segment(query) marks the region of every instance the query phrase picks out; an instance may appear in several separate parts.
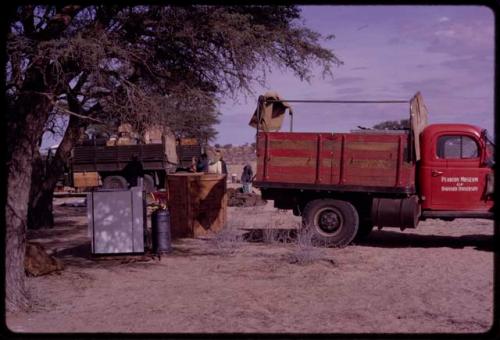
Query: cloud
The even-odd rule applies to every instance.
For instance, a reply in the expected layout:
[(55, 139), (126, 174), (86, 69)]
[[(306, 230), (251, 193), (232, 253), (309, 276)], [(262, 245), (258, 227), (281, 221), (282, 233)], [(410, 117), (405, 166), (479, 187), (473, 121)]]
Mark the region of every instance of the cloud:
[(433, 33), (438, 37), (445, 37), (453, 38), (456, 34), (456, 32), (454, 30), (450, 29), (446, 30), (439, 30)]
[(489, 25), (479, 21), (473, 21), (469, 22), (445, 22), (432, 32), (433, 37), (428, 37), (430, 42), (427, 47), (427, 52), (440, 53), (445, 53), (454, 56), (461, 56), (465, 54), (480, 56), (493, 53), (494, 41), (493, 25), (491, 22)]
[[(467, 70), (474, 73), (478, 75), (482, 73), (488, 78), (493, 78), (494, 70), (493, 60), (492, 56), (478, 56), (459, 58), (447, 60), (440, 63), (440, 65), (449, 68), (453, 70)], [(489, 70), (487, 69), (489, 68), (491, 72), (484, 72)]]
[(441, 78), (430, 78), (426, 79), (411, 81), (404, 81), (399, 83), (400, 88), (407, 91), (413, 94), (420, 90), (425, 96), (425, 93), (430, 93), (434, 96), (446, 95), (449, 91), (451, 85), (450, 80)]
[(402, 43), (403, 43), (402, 39), (401, 39), (398, 37), (393, 37), (391, 38), (386, 42), (390, 45), (398, 45)]
[(331, 81), (328, 82), (333, 85), (340, 86), (348, 84), (350, 84), (362, 81), (365, 79), (361, 77), (338, 77), (340, 78), (335, 78)]
[(358, 94), (364, 92), (365, 89), (358, 87), (346, 87), (348, 88), (343, 88), (337, 89), (334, 91), (338, 94)]
[(355, 67), (350, 69), (351, 71), (364, 70), (368, 69), (368, 67), (362, 66), (358, 67)]
[(441, 23), (450, 21), (450, 18), (449, 18), (445, 16), (441, 17), (438, 19), (438, 23), (439, 22)]

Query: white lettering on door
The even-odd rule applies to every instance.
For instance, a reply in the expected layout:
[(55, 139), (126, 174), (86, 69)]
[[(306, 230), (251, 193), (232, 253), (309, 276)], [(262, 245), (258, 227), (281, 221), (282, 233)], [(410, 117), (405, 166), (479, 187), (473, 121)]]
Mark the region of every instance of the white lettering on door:
[(468, 184), (479, 183), (479, 177), (469, 177), (465, 176), (455, 177), (451, 177), (441, 176), (441, 183), (451, 184), (452, 182), (455, 186), (444, 185), (446, 186), (441, 186), (441, 191), (446, 192), (476, 192), (479, 190), (478, 186), (470, 185), (466, 185)]

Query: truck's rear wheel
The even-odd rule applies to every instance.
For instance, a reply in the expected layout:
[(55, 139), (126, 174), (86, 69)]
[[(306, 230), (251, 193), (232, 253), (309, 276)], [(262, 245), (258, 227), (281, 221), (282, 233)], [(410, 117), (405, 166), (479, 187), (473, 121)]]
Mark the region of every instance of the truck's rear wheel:
[(318, 199), (310, 202), (305, 206), (303, 216), (303, 224), (305, 228), (311, 231), (312, 235), (311, 240), (314, 245), (336, 246), (338, 247), (348, 245), (354, 238), (358, 230), (359, 218), (356, 208), (350, 203), (345, 201), (329, 199)]
[(126, 179), (124, 177), (120, 176), (109, 176), (105, 178), (104, 178), (102, 186), (105, 189), (127, 189), (128, 187), (128, 183)]

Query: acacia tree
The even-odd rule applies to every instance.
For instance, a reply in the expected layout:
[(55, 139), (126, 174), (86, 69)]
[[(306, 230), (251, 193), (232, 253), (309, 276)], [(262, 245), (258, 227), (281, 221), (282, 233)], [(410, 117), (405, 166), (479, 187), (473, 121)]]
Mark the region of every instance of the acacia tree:
[[(39, 219), (40, 212), (51, 203), (55, 182), (70, 151), (93, 118), (109, 124), (118, 121), (131, 123), (138, 129), (159, 122), (169, 125), (179, 134), (196, 134), (209, 138), (214, 136), (213, 124), (217, 122), (217, 104), (222, 96), (234, 95), (240, 91), (249, 91), (255, 82), (265, 83), (265, 77), (272, 64), (291, 70), (301, 79), (308, 79), (313, 65), (318, 64), (326, 74), (332, 65), (340, 62), (333, 53), (320, 45), (320, 35), (304, 27), (298, 21), (301, 12), (295, 6), (245, 6), (241, 7), (191, 6), (129, 6), (119, 5), (79, 6), (19, 6), (11, 13), (7, 38), (7, 67), (8, 143), (6, 221), (6, 302), (8, 310), (14, 310), (26, 304), (23, 267), (28, 207), (31, 192), (31, 214)], [(31, 181), (42, 177), (31, 174), (42, 134), (52, 124), (55, 114), (71, 114), (64, 137), (50, 165), (49, 176), (42, 181)]]

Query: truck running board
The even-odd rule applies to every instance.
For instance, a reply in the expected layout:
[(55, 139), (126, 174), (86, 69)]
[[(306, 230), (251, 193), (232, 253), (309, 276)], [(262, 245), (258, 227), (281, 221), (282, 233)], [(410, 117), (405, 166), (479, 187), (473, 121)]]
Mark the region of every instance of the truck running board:
[(490, 219), (494, 219), (494, 212), (488, 212), (466, 211), (423, 211), (421, 217), (422, 219), (431, 218), (475, 218)]

